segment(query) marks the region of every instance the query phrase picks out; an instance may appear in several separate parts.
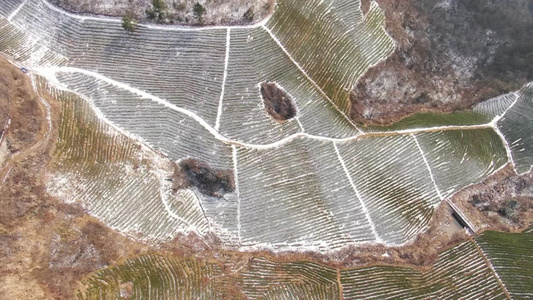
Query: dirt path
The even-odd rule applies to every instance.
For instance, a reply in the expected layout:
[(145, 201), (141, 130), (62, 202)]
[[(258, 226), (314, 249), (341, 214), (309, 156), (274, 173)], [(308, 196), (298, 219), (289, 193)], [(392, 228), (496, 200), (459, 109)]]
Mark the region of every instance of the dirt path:
[[(2, 188), (3, 184), (11, 171), (16, 164), (21, 161), (28, 156), (40, 150), (44, 150), (44, 148), (48, 143), (52, 130), (51, 113), (51, 109), (49, 103), (43, 98), (39, 96), (39, 105), (42, 112), (43, 117), (47, 120), (44, 132), (40, 131), (37, 135), (37, 142), (32, 145), (32, 146), (21, 152), (18, 152), (11, 156), (11, 157), (0, 171), (0, 189)], [(32, 86), (34, 93), (38, 94), (35, 84), (33, 75), (29, 74), (30, 78), (32, 82)], [(7, 137), (7, 130), (5, 135)]]

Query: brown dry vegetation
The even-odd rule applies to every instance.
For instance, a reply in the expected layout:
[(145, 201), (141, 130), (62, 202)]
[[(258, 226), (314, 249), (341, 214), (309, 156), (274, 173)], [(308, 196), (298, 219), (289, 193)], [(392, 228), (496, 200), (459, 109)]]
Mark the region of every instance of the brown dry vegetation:
[(24, 148), (28, 147), (35, 142), (35, 134), (43, 130), (43, 112), (38, 102), (37, 96), (31, 92), (31, 83), (27, 81), (25, 76), (21, 71), (14, 67), (7, 61), (2, 59), (0, 62), (0, 129), (1, 131), (8, 119), (11, 119), (11, 124), (9, 129), (5, 136), (8, 147), (10, 153), (14, 154)]
[[(140, 254), (147, 247), (126, 238), (104, 226), (75, 205), (65, 204), (47, 194), (43, 181), (50, 155), (51, 143), (44, 143), (39, 147), (31, 147), (44, 138), (47, 129), (44, 110), (39, 104), (37, 95), (33, 92), (29, 78), (4, 59), (0, 58), (1, 80), (10, 84), (0, 85), (0, 95), (10, 95), (9, 108), (12, 124), (6, 138), (14, 152), (24, 152), (17, 159), (9, 173), (0, 168), (0, 174), (7, 174), (5, 181), (0, 187), (0, 277), (0, 299), (43, 299), (47, 298), (72, 299), (80, 279), (97, 268), (113, 264), (126, 257)], [(53, 106), (53, 122), (57, 125), (58, 107), (48, 99)], [(57, 133), (53, 132), (51, 141), (55, 139)], [(26, 152), (27, 148), (33, 151)]]
[[(418, 1), (396, 0), (376, 0), (386, 15), (386, 29), (396, 42), (396, 49), (390, 57), (370, 70), (359, 80), (350, 97), (352, 105), (351, 118), (359, 123), (372, 124), (389, 124), (419, 111), (433, 111), (448, 112), (467, 109), (477, 102), (518, 89), (525, 83), (533, 80), (533, 70), (530, 66), (533, 62), (533, 43), (531, 37), (533, 26), (533, 0), (505, 1), (489, 1), (483, 0), (461, 1), (422, 0)], [(367, 6), (368, 1), (363, 1), (363, 9)]]
[(466, 213), (468, 218), (480, 232), (489, 229), (507, 232), (518, 232), (528, 227), (533, 220), (533, 172), (521, 175), (517, 175), (510, 164), (504, 168), (488, 178), (479, 183), (461, 191), (455, 195), (452, 200), (455, 203)]

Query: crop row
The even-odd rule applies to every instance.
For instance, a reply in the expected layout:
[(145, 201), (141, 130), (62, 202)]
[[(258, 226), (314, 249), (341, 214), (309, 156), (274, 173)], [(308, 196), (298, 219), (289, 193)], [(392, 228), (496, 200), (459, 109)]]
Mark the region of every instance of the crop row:
[(529, 83), (518, 92), (518, 98), (516, 102), (506, 113), (503, 118), (499, 120), (497, 124), (506, 140), (509, 145), (511, 153), (516, 170), (520, 173), (525, 173), (531, 171), (533, 167), (533, 83)]
[(491, 231), (485, 232), (476, 240), (483, 252), (487, 257), (494, 269), (513, 298), (518, 299), (529, 299), (533, 298), (533, 275), (530, 270), (533, 270), (533, 254), (531, 250), (533, 247), (533, 232), (529, 229), (522, 233), (507, 233)]
[[(262, 257), (252, 258), (240, 272), (229, 278), (221, 274), (221, 267), (215, 263), (193, 258), (171, 258), (160, 255), (146, 255), (131, 259), (119, 265), (98, 271), (84, 280), (84, 286), (79, 293), (80, 299), (107, 299), (127, 295), (135, 299), (203, 299), (236, 298), (244, 296), (248, 299), (339, 299), (341, 292), (344, 299), (396, 299), (400, 298), (419, 299), (506, 299), (506, 289), (514, 300), (531, 298), (531, 232), (515, 234), (492, 232), (486, 232), (474, 240), (469, 240), (441, 253), (434, 264), (425, 270), (409, 267), (380, 265), (343, 269), (336, 269), (309, 261), (276, 261)], [(479, 250), (476, 243), (484, 250)]]
[[(69, 66), (86, 69), (146, 92), (196, 113), (212, 126), (217, 125), (217, 119), (221, 119), (221, 130), (229, 137), (248, 142), (271, 142), (299, 130), (304, 130), (310, 134), (334, 137), (345, 137), (354, 135), (359, 131), (334, 107), (314, 84), (314, 78), (298, 67), (290, 56), (292, 51), (284, 52), (283, 45), (269, 31), (274, 28), (282, 35), (293, 25), (277, 22), (270, 22), (272, 28), (266, 27), (199, 30), (161, 30), (157, 28), (142, 26), (133, 34), (126, 33), (115, 20), (76, 17), (56, 9), (43, 0), (28, 0), (13, 18), (13, 23), (31, 33), (32, 40), (37, 40), (58, 55), (69, 58)], [(326, 70), (313, 75), (327, 74), (340, 71), (327, 68), (346, 67), (342, 80), (320, 78), (322, 82), (337, 85), (336, 105), (346, 106), (348, 85), (344, 77), (350, 77), (351, 84), (371, 65), (389, 54), (393, 43), (383, 30), (383, 17), (377, 5), (373, 4), (364, 22), (358, 3), (345, 2), (338, 4), (337, 12), (345, 18), (339, 28), (326, 28), (323, 37), (321, 29), (314, 33), (323, 45), (330, 38), (344, 54), (327, 55), (327, 59), (316, 58)], [(257, 86), (262, 81), (278, 82), (298, 102), (299, 120), (304, 127), (299, 129), (295, 121), (283, 126), (272, 122), (264, 112)], [(341, 27), (354, 31), (344, 37), (350, 47), (341, 46), (345, 42), (339, 37)], [(221, 98), (223, 103), (222, 117), (217, 113)], [(334, 20), (338, 15), (326, 15), (322, 18)], [(357, 55), (346, 54), (355, 47)], [(273, 16), (285, 14), (281, 8)], [(307, 67), (316, 69), (313, 63), (306, 63)], [(280, 1), (280, 7), (287, 7), (284, 1)], [(305, 4), (304, 10), (314, 6)], [(302, 31), (302, 37), (310, 34)], [(336, 64), (329, 64), (333, 59)]]
[(64, 56), (60, 55), (39, 43), (34, 39), (31, 38), (28, 34), (5, 19), (0, 18), (0, 51), (5, 54), (12, 57), (25, 66), (55, 66), (64, 64), (67, 60)]
[(424, 272), (404, 267), (381, 266), (341, 271), (341, 278), (345, 299), (354, 299), (371, 298), (386, 299), (408, 298), (413, 299), (454, 299), (458, 298), (469, 299), (489, 298), (494, 299), (504, 299), (505, 295), (496, 278), (477, 250), (473, 242), (467, 241), (442, 253), (430, 270)]
[(209, 123), (214, 125), (222, 83), (226, 45), (226, 30), (192, 31), (165, 31), (142, 27), (134, 34), (129, 34), (121, 27), (120, 23), (107, 20), (80, 19), (51, 8), (48, 4), (40, 0), (28, 0), (12, 21), (15, 24), (29, 32), (42, 43), (57, 53), (69, 58), (69, 66), (77, 67), (92, 71), (155, 95), (181, 107), (194, 111)]
[(48, 190), (70, 202), (77, 202), (87, 208), (88, 212), (100, 219), (109, 226), (125, 233), (148, 239), (172, 238), (179, 231), (194, 230), (205, 233), (208, 225), (194, 193), (185, 191), (176, 195), (170, 194), (170, 187), (165, 188), (161, 183), (163, 174), (154, 171), (152, 165), (142, 158), (144, 154), (137, 143), (116, 131), (95, 115), (87, 101), (70, 92), (61, 91), (49, 86), (42, 80), (39, 84), (40, 93), (49, 98), (57, 99), (61, 106), (61, 112), (58, 133), (58, 141), (54, 152), (53, 167), (53, 175), (48, 185)]
[(390, 55), (394, 48), (394, 43), (384, 30), (384, 16), (375, 1), (371, 2), (369, 11), (363, 20), (359, 1), (347, 0), (313, 0), (309, 1), (295, 0), (278, 1), (278, 8), (266, 25), (294, 59), (341, 110), (347, 114), (351, 113), (348, 94), (355, 84), (357, 79), (371, 66)]
[(129, 260), (118, 266), (101, 270), (84, 280), (86, 288), (78, 293), (78, 299), (118, 299), (122, 298), (141, 299), (227, 299), (229, 293), (234, 293), (224, 278), (218, 265), (193, 258), (173, 259), (158, 255), (152, 254)]
[[(272, 143), (297, 132), (304, 131), (310, 134), (335, 138), (342, 138), (352, 136), (358, 133), (357, 129), (329, 103), (315, 86), (310, 82), (263, 28), (230, 29), (230, 47), (226, 81), (222, 104), (222, 111), (220, 123), (220, 132), (229, 138), (249, 143)], [(283, 124), (279, 124), (269, 118), (265, 111), (259, 88), (260, 82), (275, 82), (293, 98), (297, 107), (297, 118), (299, 123), (294, 119)]]
[[(426, 228), (435, 205), (464, 186), (481, 180), (506, 163), (506, 155), (498, 136), (490, 129), (461, 130), (366, 138), (334, 144), (329, 141), (321, 142), (311, 139), (298, 139), (280, 147), (257, 150), (236, 146), (234, 162), (231, 148), (216, 139), (196, 122), (165, 106), (84, 74), (72, 73), (59, 73), (57, 78), (71, 88), (87, 96), (98, 110), (114, 125), (134, 135), (176, 161), (189, 157), (196, 157), (214, 167), (227, 170), (236, 168), (238, 192), (225, 195), (224, 199), (215, 199), (202, 195), (198, 196), (206, 215), (219, 235), (229, 244), (247, 246), (261, 245), (279, 248), (310, 247), (317, 249), (333, 249), (349, 243), (380, 241), (401, 245)], [(158, 209), (151, 218), (168, 218), (168, 211)], [(102, 201), (115, 201), (105, 197)]]

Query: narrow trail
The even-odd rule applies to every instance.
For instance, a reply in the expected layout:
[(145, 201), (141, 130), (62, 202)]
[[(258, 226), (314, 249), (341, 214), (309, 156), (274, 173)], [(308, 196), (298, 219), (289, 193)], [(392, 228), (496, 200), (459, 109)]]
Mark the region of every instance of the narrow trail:
[(223, 107), (223, 102), (225, 91), (225, 87), (227, 78), (230, 52), (231, 35), (231, 31), (228, 27), (226, 37), (226, 47), (225, 60), (223, 77), (221, 89), (221, 93), (219, 101), (218, 109), (217, 114), (216, 121), (214, 129), (218, 131), (220, 126), (220, 121), (222, 113)]
[(34, 77), (30, 74), (30, 78), (32, 83), (33, 90), (39, 98), (39, 105), (43, 114), (43, 117), (47, 120), (45, 132), (37, 134), (42, 137), (38, 139), (37, 142), (25, 150), (21, 152), (16, 153), (12, 155), (5, 165), (0, 171), (0, 189), (4, 186), (3, 185), (11, 171), (17, 164), (30, 155), (41, 150), (47, 145), (51, 135), (52, 129), (51, 112), (51, 108), (49, 104), (45, 99), (41, 97), (37, 89), (34, 81)]
[(439, 189), (435, 179), (434, 175), (427, 159), (423, 151), (423, 150), (414, 134), (411, 134), (411, 136), (416, 144), (416, 145), (425, 164), (431, 180), (435, 189), (437, 194), (441, 201), (444, 199)]
[[(275, 142), (267, 144), (253, 144), (231, 139), (223, 135), (216, 129), (195, 113), (187, 109), (178, 106), (156, 96), (133, 87), (125, 83), (114, 80), (95, 72), (73, 67), (52, 67), (50, 68), (36, 68), (35, 71), (47, 78), (51, 78), (52, 83), (58, 83), (55, 75), (59, 72), (66, 73), (77, 73), (90, 76), (102, 82), (127, 91), (133, 94), (152, 101), (190, 117), (214, 136), (214, 138), (226, 144), (250, 149), (263, 150), (280, 147), (297, 139), (302, 138), (307, 138), (320, 141), (324, 141), (337, 143), (350, 142), (359, 139), (403, 135), (409, 135), (428, 132), (458, 130), (469, 130), (495, 128), (494, 121), (486, 124), (474, 125), (463, 125), (441, 126), (390, 131), (372, 132), (361, 132), (353, 136), (342, 138), (334, 138), (315, 135), (303, 132), (299, 132), (285, 137)], [(79, 94), (83, 99), (85, 97), (76, 92), (64, 87), (59, 86), (57, 88)], [(94, 111), (99, 111), (99, 108), (89, 101), (88, 101)], [(101, 112), (98, 116), (105, 118)], [(113, 123), (106, 119), (104, 119), (108, 123)], [(120, 127), (115, 124), (114, 127)]]
[(377, 232), (375, 225), (365, 204), (349, 172), (348, 168), (347, 168), (338, 148), (336, 144), (337, 143), (333, 143), (334, 149), (338, 159), (350, 184), (361, 206), (362, 211), (364, 212), (365, 216), (377, 243), (383, 243), (382, 239)]

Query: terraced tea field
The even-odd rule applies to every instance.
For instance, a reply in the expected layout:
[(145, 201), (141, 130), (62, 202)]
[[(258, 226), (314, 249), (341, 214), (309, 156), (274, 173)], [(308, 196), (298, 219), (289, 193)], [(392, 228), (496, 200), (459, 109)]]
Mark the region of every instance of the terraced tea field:
[(131, 297), (135, 299), (227, 299), (233, 295), (238, 294), (222, 274), (219, 265), (191, 258), (185, 259), (171, 259), (158, 255), (148, 255), (130, 260), (119, 266), (102, 270), (87, 279), (83, 282), (88, 288), (77, 294), (79, 299), (119, 299), (123, 297)]
[[(253, 258), (240, 273), (237, 281), (240, 288), (235, 291), (235, 298), (240, 291), (248, 299), (339, 299), (342, 294), (342, 299), (396, 299), (401, 298), (426, 299), (430, 298), (447, 299), (459, 298), (470, 299), (506, 299), (510, 296), (515, 299), (526, 299), (531, 296), (531, 262), (530, 247), (533, 240), (531, 232), (512, 234), (487, 231), (476, 239), (466, 241), (440, 254), (435, 263), (428, 270), (421, 270), (410, 267), (379, 265), (348, 269), (334, 268), (307, 261), (278, 262), (265, 258)], [(133, 298), (143, 298), (174, 299), (177, 294), (186, 298), (193, 294), (195, 299), (223, 299), (228, 296), (229, 278), (220, 275), (217, 265), (211, 264), (198, 259), (187, 259), (175, 260), (155, 255), (149, 255), (126, 261), (121, 265), (99, 271), (84, 281), (85, 287), (80, 293), (80, 299), (100, 299), (110, 295), (120, 295), (120, 284), (132, 282)], [(214, 293), (213, 288), (218, 288), (218, 293)]]
[(113, 228), (132, 236), (148, 240), (154, 240), (173, 237), (178, 232), (196, 231), (204, 234), (208, 229), (208, 222), (201, 210), (196, 196), (191, 191), (181, 191), (176, 195), (164, 192), (165, 171), (164, 166), (151, 165), (149, 157), (154, 155), (98, 118), (87, 102), (73, 93), (55, 89), (47, 84), (44, 79), (40, 79), (38, 88), (43, 97), (58, 99), (62, 107), (59, 129), (59, 140), (54, 152), (53, 167), (55, 173), (49, 181), (48, 188), (50, 193), (64, 199), (67, 202), (76, 202), (87, 208), (89, 212)]
[(476, 240), (483, 252), (487, 257), (496, 272), (509, 292), (510, 296), (515, 299), (528, 299), (533, 297), (533, 276), (530, 271), (533, 269), (533, 259), (531, 251), (533, 244), (532, 232), (531, 228), (522, 233), (517, 233), (511, 234), (492, 231), (486, 232), (478, 238)]
[[(140, 24), (134, 33), (123, 30), (120, 19), (76, 15), (59, 9), (45, 0), (3, 0), (0, 9), (0, 53), (27, 70), (40, 96), (60, 106), (56, 140), (46, 181), (47, 192), (67, 203), (77, 203), (104, 224), (129, 237), (155, 246), (192, 233), (220, 247), (214, 258), (144, 254), (97, 271), (85, 279), (77, 297), (81, 299), (133, 298), (138, 299), (259, 299), (460, 298), (532, 298), (531, 230), (518, 234), (486, 232), (441, 253), (434, 264), (423, 269), (406, 266), (370, 265), (355, 268), (333, 267), (299, 259), (290, 261), (241, 252), (259, 250), (331, 253), (355, 245), (403, 246), (427, 229), (438, 205), (464, 188), (481, 181), (510, 163), (518, 174), (530, 173), (533, 163), (533, 82), (518, 91), (482, 102), (471, 110), (449, 114), (419, 113), (387, 127), (357, 126), (347, 116), (350, 111), (349, 93), (368, 69), (390, 56), (396, 46), (384, 28), (385, 18), (378, 4), (372, 0), (365, 15), (358, 0), (279, 0), (273, 15), (251, 26), (185, 27)], [(239, 258), (238, 265), (227, 265), (226, 251)], [(280, 107), (289, 111), (283, 119)]]
[[(345, 116), (349, 111), (348, 93), (361, 75), (371, 66), (386, 58), (395, 46), (383, 28), (384, 18), (379, 6), (373, 1), (367, 14), (363, 15), (358, 1), (338, 0), (318, 1), (280, 0), (274, 14), (262, 22), (251, 26), (190, 28), (141, 25), (135, 33), (124, 32), (118, 19), (74, 15), (56, 8), (45, 0), (6, 0), (0, 11), (0, 51), (40, 75), (41, 93), (60, 100), (63, 108), (59, 147), (56, 151), (56, 171), (48, 188), (66, 201), (78, 201), (103, 222), (121, 232), (150, 240), (168, 240), (178, 232), (195, 231), (201, 235), (211, 232), (219, 236), (226, 247), (243, 250), (256, 249), (330, 251), (350, 244), (373, 243), (401, 246), (426, 229), (436, 206), (465, 186), (481, 181), (511, 161), (519, 172), (528, 172), (532, 164), (531, 84), (517, 92), (481, 103), (471, 112), (434, 117), (430, 114), (419, 114), (387, 128), (358, 128)], [(220, 197), (205, 194), (193, 186), (173, 193), (171, 167), (155, 166), (139, 158), (152, 150), (161, 153), (177, 163), (191, 157), (216, 170), (232, 172), (236, 188)], [(274, 82), (295, 101), (297, 115), (284, 123), (273, 121), (265, 111), (259, 85), (264, 82)]]

